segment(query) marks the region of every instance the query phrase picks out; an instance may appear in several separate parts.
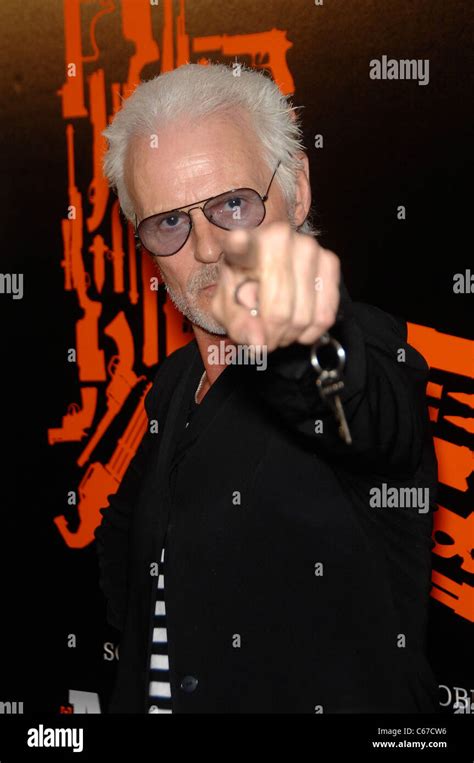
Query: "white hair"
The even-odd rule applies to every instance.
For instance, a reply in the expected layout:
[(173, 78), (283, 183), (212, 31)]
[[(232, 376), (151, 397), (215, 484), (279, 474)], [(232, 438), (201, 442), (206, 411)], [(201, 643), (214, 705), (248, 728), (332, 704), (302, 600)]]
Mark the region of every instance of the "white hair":
[[(128, 144), (132, 137), (150, 135), (182, 118), (194, 121), (215, 114), (232, 114), (238, 106), (246, 112), (261, 147), (261, 156), (272, 173), (277, 163), (282, 160), (274, 181), (278, 183), (285, 200), (290, 221), (293, 224), (297, 171), (302, 164), (297, 152), (303, 151), (302, 131), (296, 111), (289, 98), (284, 96), (276, 84), (265, 73), (243, 66), (238, 70), (226, 65), (209, 63), (209, 65), (186, 64), (141, 83), (125, 101), (111, 123), (103, 132), (109, 144), (103, 160), (104, 175), (117, 194), (122, 211), (128, 220), (134, 222), (135, 210), (124, 181), (124, 171)], [(297, 231), (313, 235), (317, 234), (309, 215)]]

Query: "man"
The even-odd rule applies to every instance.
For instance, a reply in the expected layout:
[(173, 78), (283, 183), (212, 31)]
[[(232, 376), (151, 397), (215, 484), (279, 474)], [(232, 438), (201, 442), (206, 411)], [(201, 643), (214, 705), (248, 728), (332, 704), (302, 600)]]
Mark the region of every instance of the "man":
[[(424, 655), (424, 645), (430, 577), (431, 512), (436, 484), (436, 464), (425, 403), (426, 363), (406, 342), (406, 326), (377, 308), (352, 302), (343, 283), (337, 256), (317, 244), (309, 219), (311, 196), (308, 165), (295, 112), (269, 77), (244, 68), (238, 77), (224, 65), (187, 65), (138, 86), (105, 132), (110, 144), (103, 168), (144, 249), (156, 264), (172, 300), (193, 325), (195, 340), (165, 359), (145, 400), (150, 426), (97, 531), (102, 589), (107, 597), (109, 622), (122, 631), (118, 673), (110, 711), (149, 713), (153, 686), (172, 712), (307, 713), (436, 712), (436, 683)], [(346, 353), (339, 397), (349, 432), (345, 437), (332, 408), (319, 393), (316, 373), (327, 331)], [(166, 614), (167, 653), (152, 654), (156, 640), (155, 615)], [(229, 364), (216, 347), (251, 347), (246, 364)], [(167, 558), (163, 601), (157, 591), (157, 573)], [(167, 682), (151, 675), (167, 668)]]

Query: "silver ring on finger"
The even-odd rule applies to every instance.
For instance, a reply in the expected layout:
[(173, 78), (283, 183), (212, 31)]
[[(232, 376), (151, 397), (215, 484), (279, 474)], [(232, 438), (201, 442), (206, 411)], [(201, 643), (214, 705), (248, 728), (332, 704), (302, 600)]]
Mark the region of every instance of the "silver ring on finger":
[(246, 285), (248, 283), (254, 283), (258, 284), (260, 282), (255, 278), (247, 277), (239, 283), (236, 287), (234, 291), (234, 299), (235, 303), (249, 310), (250, 316), (255, 317), (259, 315), (258, 295), (257, 300), (255, 306), (251, 307), (241, 301), (239, 297), (239, 292), (242, 286)]

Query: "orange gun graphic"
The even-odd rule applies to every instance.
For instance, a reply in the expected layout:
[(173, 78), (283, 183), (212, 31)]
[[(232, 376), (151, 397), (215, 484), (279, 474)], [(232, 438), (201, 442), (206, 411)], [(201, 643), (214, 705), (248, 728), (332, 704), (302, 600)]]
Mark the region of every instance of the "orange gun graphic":
[(132, 458), (136, 451), (147, 429), (147, 415), (144, 406), (144, 400), (148, 391), (152, 385), (148, 383), (133, 414), (108, 463), (104, 465), (98, 462), (91, 463), (79, 485), (79, 498), (78, 511), (80, 519), (80, 524), (77, 532), (71, 532), (68, 527), (64, 516), (55, 517), (54, 522), (68, 546), (72, 548), (83, 548), (94, 540), (94, 531), (101, 521), (100, 509), (105, 508), (109, 505), (109, 497), (116, 492)]
[(94, 387), (81, 387), (82, 408), (79, 408), (78, 403), (71, 403), (68, 407), (68, 412), (63, 418), (61, 428), (48, 428), (48, 443), (52, 445), (58, 442), (73, 441), (81, 441), (86, 435), (86, 430), (91, 426), (96, 408), (97, 398), (97, 389)]
[(70, 218), (62, 220), (62, 232), (65, 257), (61, 264), (65, 270), (65, 290), (76, 289), (80, 307), (84, 310), (84, 316), (76, 322), (76, 346), (80, 381), (102, 381), (106, 379), (104, 356), (98, 345), (98, 323), (102, 310), (102, 304), (89, 298), (87, 293), (90, 283), (90, 276), (85, 270), (82, 256), (83, 238), (83, 223), (82, 196), (75, 184), (74, 153), (74, 127), (69, 123), (66, 128), (69, 182), (68, 186)]
[(431, 592), (431, 596), (438, 601), (451, 609), (460, 616), (471, 622), (474, 622), (474, 587), (464, 583), (460, 584), (434, 570), (432, 572), (432, 580), (433, 586)]
[(102, 236), (98, 234), (94, 236), (92, 244), (89, 247), (88, 251), (93, 254), (93, 272), (94, 282), (97, 292), (101, 294), (105, 280), (105, 268), (104, 255), (109, 252)]
[(295, 88), (293, 78), (288, 68), (286, 60), (286, 52), (294, 45), (288, 39), (285, 31), (274, 29), (268, 32), (232, 35), (219, 35), (193, 38), (193, 51), (197, 53), (213, 51), (218, 51), (225, 56), (235, 57), (239, 55), (250, 55), (252, 67), (259, 69), (268, 69), (272, 74), (273, 78), (284, 94), (294, 93)]
[[(114, 0), (101, 0), (102, 9), (96, 13), (91, 22), (90, 29), (90, 38), (94, 54), (82, 56), (81, 21), (81, 3), (91, 3), (91, 0), (64, 0), (63, 9), (65, 24), (65, 58), (67, 77), (66, 82), (56, 93), (61, 97), (63, 118), (86, 117), (88, 113), (84, 104), (84, 88), (83, 63), (98, 60), (99, 52), (95, 37), (95, 27), (100, 17), (115, 10)], [(72, 71), (68, 70), (72, 67)]]
[(109, 193), (108, 185), (102, 171), (102, 160), (106, 145), (106, 138), (101, 134), (107, 125), (105, 97), (104, 69), (99, 69), (88, 78), (90, 89), (90, 111), (93, 130), (93, 178), (88, 189), (88, 197), (93, 209), (92, 213), (87, 219), (87, 228), (89, 232), (94, 231), (100, 224), (105, 214)]
[[(474, 512), (465, 518), (440, 505), (434, 515), (433, 539), (435, 544), (432, 550), (436, 565), (436, 556), (453, 561), (449, 574), (455, 574), (457, 581), (433, 568), (431, 597), (448, 607), (461, 617), (474, 622), (474, 587), (465, 576), (474, 574), (473, 547)], [(468, 378), (472, 377), (474, 369), (473, 356), (474, 343), (466, 339), (448, 335), (431, 328), (408, 323), (408, 342), (422, 354), (431, 368)], [(466, 446), (456, 444), (435, 435), (433, 439), (438, 461), (438, 481), (461, 495), (468, 492), (470, 478), (474, 468), (473, 452)], [(426, 395), (434, 401), (429, 407), (430, 417), (434, 427), (454, 417), (439, 415), (442, 403), (443, 387), (449, 384), (448, 378), (445, 385), (429, 381)], [(446, 390), (447, 396), (456, 398), (462, 405), (470, 405), (473, 396)], [(463, 426), (468, 432), (468, 418), (463, 418)], [(444, 536), (448, 536), (448, 542), (443, 542)]]
[(159, 47), (153, 36), (150, 11), (151, 7), (150, 2), (136, 2), (136, 0), (122, 0), (121, 6), (122, 30), (124, 39), (131, 41), (135, 48), (135, 53), (130, 59), (128, 80), (123, 89), (125, 95), (129, 94), (140, 80), (140, 73), (145, 65), (158, 61), (160, 57)]
[(132, 305), (136, 305), (138, 303), (139, 295), (137, 285), (137, 273), (136, 250), (133, 227), (129, 225), (127, 228), (128, 254), (128, 266), (129, 288), (128, 295), (129, 293), (129, 300)]
[(108, 258), (112, 260), (113, 266), (113, 280), (115, 293), (124, 293), (124, 282), (123, 263), (124, 259), (123, 242), (123, 235), (122, 226), (119, 214), (119, 203), (117, 199), (112, 206), (111, 226), (112, 228), (112, 248), (108, 252)]
[(106, 390), (107, 402), (107, 411), (99, 423), (96, 430), (77, 460), (78, 466), (83, 466), (111, 423), (123, 406), (129, 394), (139, 381), (146, 380), (145, 376), (137, 377), (133, 370), (135, 357), (133, 339), (131, 331), (123, 311), (121, 311), (106, 328), (104, 333), (115, 341), (119, 352), (110, 359), (108, 366), (108, 370), (111, 376), (111, 380)]
[[(472, 554), (472, 550), (474, 545), (474, 511), (466, 519), (438, 504), (438, 509), (436, 513), (436, 526), (434, 538), (436, 544), (432, 551), (441, 557), (450, 559), (456, 556), (460, 557), (462, 562), (461, 568), (470, 573), (474, 573), (474, 558)], [(436, 531), (442, 531), (445, 535), (449, 536), (449, 542), (445, 543), (440, 542), (436, 537)]]

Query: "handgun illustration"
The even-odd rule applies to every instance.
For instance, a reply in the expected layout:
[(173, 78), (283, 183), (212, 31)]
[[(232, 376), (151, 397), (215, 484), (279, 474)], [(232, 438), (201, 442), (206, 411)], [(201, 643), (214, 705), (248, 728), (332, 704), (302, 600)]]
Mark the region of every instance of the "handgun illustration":
[(93, 387), (81, 387), (81, 392), (82, 408), (76, 403), (69, 404), (67, 413), (63, 418), (61, 428), (50, 428), (47, 430), (48, 436), (48, 443), (52, 445), (58, 442), (73, 441), (79, 441), (87, 436), (86, 430), (91, 426), (95, 413), (97, 401), (97, 388)]
[(106, 390), (107, 404), (107, 410), (98, 425), (96, 430), (77, 460), (78, 466), (83, 466), (111, 423), (123, 406), (128, 396), (137, 383), (148, 378), (144, 376), (138, 377), (133, 370), (135, 356), (133, 338), (128, 322), (122, 310), (117, 315), (105, 329), (104, 333), (115, 341), (119, 352), (110, 359), (107, 367), (111, 378)]
[(252, 67), (259, 69), (267, 69), (271, 71), (273, 78), (284, 94), (294, 93), (295, 88), (294, 81), (286, 61), (286, 52), (294, 45), (288, 40), (286, 31), (274, 29), (267, 32), (230, 35), (225, 34), (193, 38), (193, 52), (198, 53), (218, 51), (224, 55), (233, 57), (246, 55), (250, 55)]
[(152, 384), (148, 382), (141, 396), (138, 404), (123, 434), (119, 439), (113, 454), (107, 464), (97, 462), (91, 463), (79, 485), (79, 499), (78, 510), (80, 522), (77, 532), (70, 531), (64, 516), (55, 516), (54, 521), (58, 529), (68, 546), (72, 548), (83, 548), (94, 540), (94, 531), (101, 521), (100, 510), (109, 506), (109, 497), (116, 492), (125, 473), (146, 431), (148, 422), (144, 402), (145, 397)]

